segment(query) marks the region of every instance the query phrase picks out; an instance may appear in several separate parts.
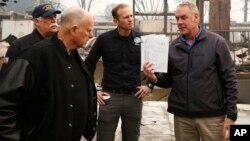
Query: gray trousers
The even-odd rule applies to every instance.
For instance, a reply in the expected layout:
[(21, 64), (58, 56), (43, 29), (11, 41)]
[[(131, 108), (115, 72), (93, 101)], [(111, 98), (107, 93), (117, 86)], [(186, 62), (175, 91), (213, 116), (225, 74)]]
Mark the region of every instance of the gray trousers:
[(120, 117), (122, 122), (121, 126), (122, 130), (122, 140), (125, 141), (138, 141), (138, 140), (140, 133), (140, 128), (142, 108), (142, 100), (137, 98), (134, 94), (121, 94), (109, 93), (111, 97), (111, 98), (106, 100), (104, 105), (100, 105), (99, 109), (99, 113), (97, 131), (97, 141), (114, 141), (115, 137), (115, 133)]

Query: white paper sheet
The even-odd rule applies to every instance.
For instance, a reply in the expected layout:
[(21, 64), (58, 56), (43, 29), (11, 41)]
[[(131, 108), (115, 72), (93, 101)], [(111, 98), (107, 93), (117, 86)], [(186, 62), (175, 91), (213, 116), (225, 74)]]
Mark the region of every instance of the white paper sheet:
[(142, 41), (141, 46), (141, 70), (143, 70), (143, 65), (146, 61), (147, 62), (153, 63), (153, 65), (155, 72), (162, 72), (166, 73), (168, 69), (168, 61), (169, 43), (169, 38), (164, 35), (158, 35), (153, 34), (149, 35), (141, 36)]

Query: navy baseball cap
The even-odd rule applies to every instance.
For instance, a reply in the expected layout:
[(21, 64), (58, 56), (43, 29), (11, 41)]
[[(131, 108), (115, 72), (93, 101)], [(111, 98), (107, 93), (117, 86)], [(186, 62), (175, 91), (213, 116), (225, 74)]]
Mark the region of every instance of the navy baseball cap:
[(32, 17), (35, 18), (37, 18), (41, 16), (43, 17), (47, 17), (55, 13), (58, 14), (62, 13), (61, 12), (60, 10), (53, 9), (55, 8), (50, 4), (41, 4), (43, 5), (39, 5), (36, 7), (35, 8), (32, 13)]

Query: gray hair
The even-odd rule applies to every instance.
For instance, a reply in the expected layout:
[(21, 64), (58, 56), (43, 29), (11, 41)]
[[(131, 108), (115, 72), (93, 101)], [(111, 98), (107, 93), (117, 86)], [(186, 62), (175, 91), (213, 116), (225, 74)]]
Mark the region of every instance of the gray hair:
[(181, 3), (177, 6), (177, 9), (184, 6), (187, 6), (190, 10), (192, 14), (199, 14), (199, 11), (197, 6), (196, 5), (196, 4), (186, 1), (185, 1)]
[(70, 24), (75, 23), (78, 25), (82, 23), (83, 23), (85, 15), (85, 13), (84, 9), (77, 7), (71, 7), (67, 9), (62, 15), (60, 20), (61, 26), (66, 26)]

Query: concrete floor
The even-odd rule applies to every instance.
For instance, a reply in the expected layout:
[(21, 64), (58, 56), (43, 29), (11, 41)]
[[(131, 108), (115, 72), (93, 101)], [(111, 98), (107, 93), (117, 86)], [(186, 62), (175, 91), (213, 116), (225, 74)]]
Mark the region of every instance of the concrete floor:
[[(161, 101), (145, 101), (143, 107), (143, 111), (142, 116), (143, 114), (141, 125), (141, 135), (139, 139), (139, 141), (175, 141), (174, 135), (173, 116), (173, 115), (167, 112), (167, 102)], [(249, 121), (250, 115), (250, 105), (248, 104), (238, 104), (238, 111), (239, 109), (238, 115), (238, 119), (235, 124), (250, 124), (250, 119)], [(116, 137), (115, 141), (122, 141), (121, 138), (121, 134), (120, 125), (119, 123), (116, 133)], [(86, 141), (83, 138), (82, 141)]]

